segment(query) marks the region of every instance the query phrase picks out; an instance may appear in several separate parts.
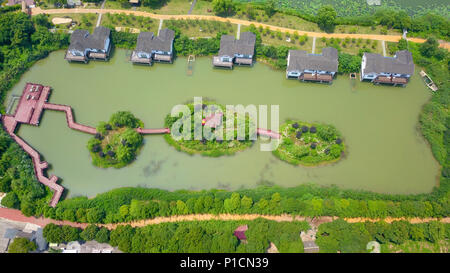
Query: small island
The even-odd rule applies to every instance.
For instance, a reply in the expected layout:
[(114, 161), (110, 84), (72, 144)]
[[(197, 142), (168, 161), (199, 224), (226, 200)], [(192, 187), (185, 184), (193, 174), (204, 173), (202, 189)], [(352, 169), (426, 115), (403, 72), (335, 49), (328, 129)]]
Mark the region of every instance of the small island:
[(143, 137), (134, 129), (143, 127), (143, 122), (136, 118), (134, 115), (127, 111), (119, 111), (111, 116), (109, 122), (100, 122), (96, 129), (97, 133), (93, 138), (89, 140), (87, 145), (91, 155), (93, 164), (98, 167), (105, 168), (113, 167), (116, 168), (121, 168), (131, 163), (135, 159), (138, 152), (143, 143)]
[[(200, 154), (204, 156), (217, 157), (225, 155), (231, 155), (248, 148), (254, 143), (249, 137), (249, 128), (250, 120), (248, 116), (245, 117), (245, 140), (237, 140), (237, 132), (236, 128), (238, 123), (237, 115), (235, 114), (234, 128), (225, 128), (227, 114), (224, 106), (211, 101), (203, 101), (202, 104), (194, 106), (194, 102), (186, 105), (190, 108), (192, 124), (191, 129), (191, 140), (175, 140), (170, 133), (164, 136), (167, 142), (178, 150), (191, 154)], [(195, 107), (199, 107), (203, 109), (202, 118), (202, 126), (204, 126), (207, 122), (211, 128), (211, 133), (215, 134), (219, 128), (223, 128), (223, 140), (216, 139), (208, 140), (203, 136), (201, 140), (194, 140), (194, 111)], [(180, 118), (178, 117), (171, 117), (170, 114), (166, 116), (165, 122), (165, 126), (169, 128)], [(233, 129), (234, 133), (234, 140), (226, 140), (226, 132)], [(224, 114), (213, 113), (218, 109), (214, 109), (215, 106), (220, 107)], [(209, 111), (205, 111), (209, 105)]]
[(278, 148), (272, 153), (282, 160), (294, 165), (299, 165), (312, 166), (335, 162), (339, 160), (343, 155), (345, 151), (345, 147), (340, 134), (335, 127), (330, 125), (310, 123), (289, 120), (280, 127), (281, 142)]

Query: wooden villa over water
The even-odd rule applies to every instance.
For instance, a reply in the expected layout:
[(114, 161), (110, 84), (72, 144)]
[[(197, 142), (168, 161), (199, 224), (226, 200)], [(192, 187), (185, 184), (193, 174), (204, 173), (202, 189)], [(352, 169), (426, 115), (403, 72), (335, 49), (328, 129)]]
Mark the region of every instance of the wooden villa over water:
[(64, 58), (69, 61), (74, 61), (83, 62), (87, 63), (89, 59), (100, 60), (108, 60), (111, 47), (110, 38), (110, 29), (102, 26), (95, 28), (93, 34), (89, 34), (88, 31), (79, 29), (74, 31), (71, 36), (70, 40), (70, 44), (67, 52)]
[(213, 66), (216, 67), (229, 68), (233, 68), (233, 64), (253, 66), (253, 58), (255, 49), (256, 35), (251, 32), (242, 32), (238, 41), (233, 35), (222, 35), (220, 43), (220, 49), (218, 55), (213, 57)]
[(142, 32), (139, 34), (136, 47), (131, 56), (131, 61), (135, 64), (146, 64), (151, 65), (153, 61), (172, 63), (173, 61), (173, 42), (175, 35), (175, 31), (165, 28), (167, 29), (161, 29), (158, 36), (154, 36), (153, 32)]
[(289, 79), (297, 79), (303, 81), (311, 81), (325, 83), (331, 83), (338, 70), (338, 51), (334, 48), (329, 47), (324, 49), (323, 47), (322, 54), (309, 54), (305, 51), (297, 50), (290, 50), (288, 55), (286, 77)]
[(384, 57), (379, 54), (369, 53), (364, 53), (361, 66), (361, 81), (370, 81), (376, 84), (390, 84), (395, 86), (399, 85), (402, 86), (406, 86), (414, 72), (414, 65), (411, 52), (405, 50), (396, 52), (395, 57)]

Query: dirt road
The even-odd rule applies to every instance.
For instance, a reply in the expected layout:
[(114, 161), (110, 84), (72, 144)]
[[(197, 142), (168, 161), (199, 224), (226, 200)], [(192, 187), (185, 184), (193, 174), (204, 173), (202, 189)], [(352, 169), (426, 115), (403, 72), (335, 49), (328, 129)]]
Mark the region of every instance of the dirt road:
[[(264, 28), (268, 27), (271, 30), (291, 33), (298, 32), (299, 35), (307, 34), (310, 37), (342, 38), (343, 39), (348, 37), (351, 38), (357, 38), (394, 42), (398, 41), (403, 37), (400, 35), (389, 35), (367, 34), (356, 34), (334, 33), (311, 32), (294, 29), (275, 26), (256, 22), (232, 18), (226, 18), (210, 15), (168, 15), (156, 14), (147, 12), (130, 10), (100, 9), (84, 9), (80, 8), (70, 9), (49, 9), (43, 10), (38, 7), (32, 9), (32, 15), (43, 14), (59, 14), (82, 13), (90, 13), (103, 14), (107, 13), (116, 14), (122, 13), (128, 15), (132, 14), (138, 16), (149, 17), (155, 19), (172, 20), (189, 19), (196, 20), (194, 19), (227, 22), (248, 26), (252, 24), (257, 27), (261, 26)], [(426, 42), (425, 39), (419, 38), (408, 38), (409, 41), (420, 43)], [(450, 43), (442, 42), (441, 41), (440, 46), (449, 50), (450, 50)]]

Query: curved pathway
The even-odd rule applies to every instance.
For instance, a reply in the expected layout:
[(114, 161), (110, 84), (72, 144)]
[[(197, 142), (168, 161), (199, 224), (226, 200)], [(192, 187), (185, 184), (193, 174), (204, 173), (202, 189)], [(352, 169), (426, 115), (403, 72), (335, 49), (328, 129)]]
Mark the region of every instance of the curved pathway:
[[(280, 222), (306, 221), (314, 223), (317, 225), (324, 223), (331, 222), (339, 218), (339, 217), (322, 216), (313, 218), (301, 216), (295, 216), (287, 214), (277, 215), (245, 214), (220, 214), (216, 215), (212, 214), (192, 214), (188, 215), (180, 215), (176, 216), (160, 217), (132, 222), (111, 224), (97, 224), (98, 226), (113, 229), (120, 225), (130, 225), (134, 227), (141, 227), (145, 226), (171, 222), (200, 221), (218, 220), (227, 221), (252, 220), (259, 218)], [(30, 223), (38, 225), (42, 227), (50, 223), (61, 225), (69, 225), (74, 227), (83, 228), (87, 227), (90, 224), (84, 223), (78, 223), (67, 221), (61, 221), (42, 217), (38, 218), (34, 217), (28, 217), (22, 214), (20, 210), (5, 208), (0, 208), (0, 218), (20, 222)], [(393, 221), (406, 220), (413, 224), (434, 221), (439, 221), (446, 224), (450, 223), (450, 217), (440, 219), (436, 218), (391, 218), (389, 217), (384, 219), (360, 218), (341, 218), (350, 223), (362, 222), (369, 221), (374, 222), (383, 220), (388, 223), (392, 223)]]
[[(43, 14), (55, 14), (86, 13), (90, 13), (103, 14), (107, 13), (116, 14), (123, 14), (147, 17), (155, 19), (172, 20), (188, 19), (195, 20), (194, 19), (227, 22), (248, 26), (252, 24), (257, 27), (261, 26), (264, 28), (268, 27), (270, 29), (274, 31), (288, 32), (292, 34), (296, 31), (300, 36), (305, 34), (311, 37), (339, 38), (344, 39), (348, 37), (358, 39), (358, 38), (376, 40), (394, 42), (398, 42), (402, 37), (402, 35), (392, 35), (370, 34), (333, 33), (313, 32), (294, 29), (270, 25), (268, 24), (256, 22), (233, 18), (227, 18), (210, 15), (170, 15), (156, 14), (142, 11), (109, 9), (85, 9), (81, 8), (69, 9), (47, 9), (43, 10), (38, 7), (31, 10), (32, 15)], [(408, 40), (417, 43), (422, 43), (426, 41), (424, 38), (408, 38)], [(440, 46), (449, 50), (450, 50), (450, 43), (441, 40)]]

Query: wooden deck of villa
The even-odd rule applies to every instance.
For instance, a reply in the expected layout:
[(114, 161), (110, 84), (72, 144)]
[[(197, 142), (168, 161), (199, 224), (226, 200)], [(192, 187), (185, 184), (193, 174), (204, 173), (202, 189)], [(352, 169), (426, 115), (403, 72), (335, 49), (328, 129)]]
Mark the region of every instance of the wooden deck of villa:
[(407, 78), (395, 77), (390, 77), (380, 76), (373, 80), (374, 83), (379, 84), (379, 83), (396, 85), (401, 85), (403, 86), (407, 84), (408, 83), (408, 79)]
[(311, 81), (320, 82), (331, 83), (333, 79), (333, 77), (332, 75), (316, 74), (312, 74), (306, 73), (299, 76), (299, 80), (306, 81)]
[(152, 59), (150, 58), (142, 58), (137, 55), (135, 51), (133, 51), (131, 55), (130, 59), (133, 64), (142, 64), (151, 65), (152, 63)]
[(172, 63), (172, 56), (168, 55), (156, 54), (154, 54), (153, 60), (157, 62), (161, 62)]
[(109, 51), (108, 53), (104, 53), (90, 52), (89, 55), (89, 59), (98, 60), (103, 60), (107, 61), (109, 57)]
[(67, 50), (65, 57), (66, 60), (70, 62), (72, 61), (81, 62), (87, 63), (88, 61), (87, 57), (85, 56), (77, 56), (72, 54), (68, 51)]

